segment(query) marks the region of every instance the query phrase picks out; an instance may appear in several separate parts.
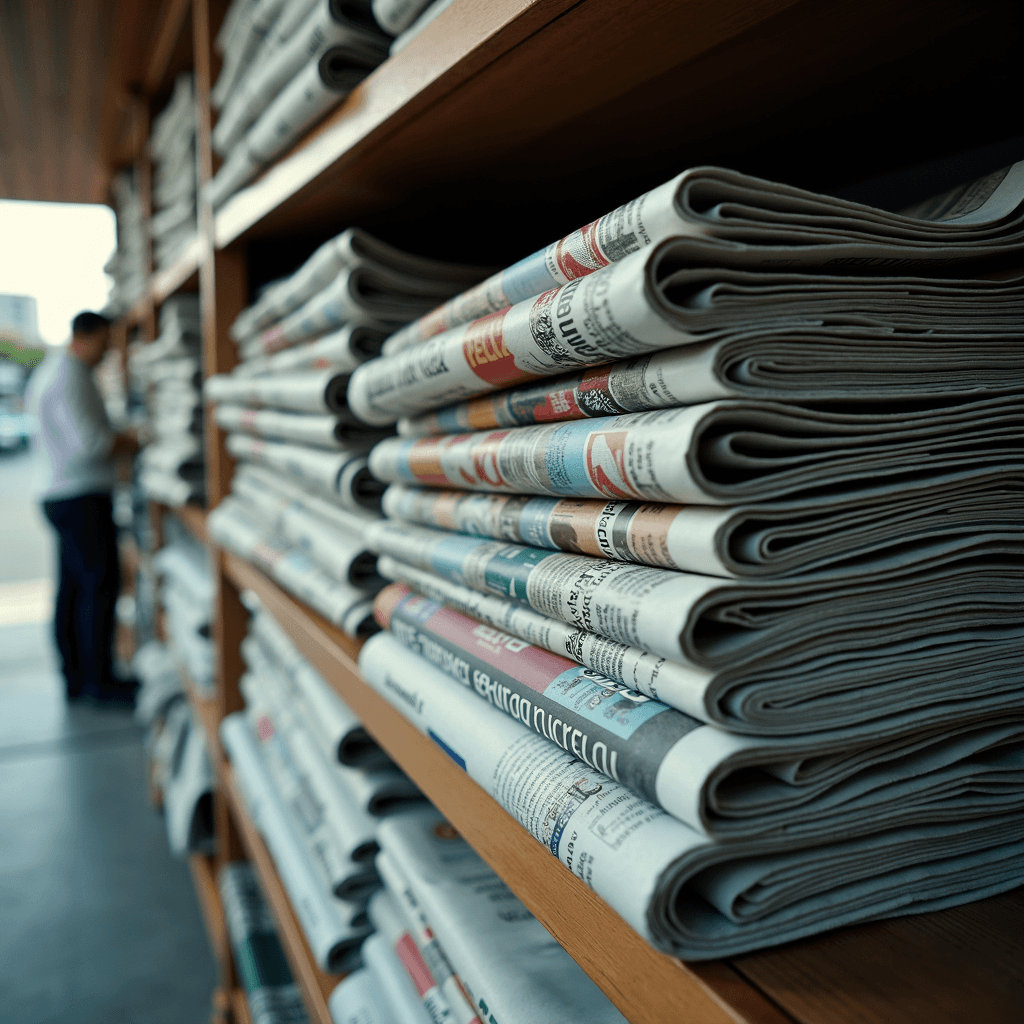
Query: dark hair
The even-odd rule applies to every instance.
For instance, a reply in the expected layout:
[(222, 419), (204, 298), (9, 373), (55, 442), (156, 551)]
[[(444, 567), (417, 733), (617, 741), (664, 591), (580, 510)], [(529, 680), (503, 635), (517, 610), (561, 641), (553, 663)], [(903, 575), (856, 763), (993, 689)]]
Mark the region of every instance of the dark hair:
[(83, 311), (74, 317), (72, 324), (72, 334), (91, 334), (109, 326), (111, 321), (105, 315), (90, 311)]

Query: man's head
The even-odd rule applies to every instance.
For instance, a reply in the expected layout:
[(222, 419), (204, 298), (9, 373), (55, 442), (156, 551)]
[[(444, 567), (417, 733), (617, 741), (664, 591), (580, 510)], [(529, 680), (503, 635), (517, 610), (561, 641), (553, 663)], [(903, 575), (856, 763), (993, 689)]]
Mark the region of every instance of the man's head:
[(103, 358), (109, 342), (110, 330), (110, 321), (102, 314), (86, 311), (78, 314), (72, 321), (72, 336), (70, 346), (71, 353), (82, 362), (91, 367), (97, 366)]

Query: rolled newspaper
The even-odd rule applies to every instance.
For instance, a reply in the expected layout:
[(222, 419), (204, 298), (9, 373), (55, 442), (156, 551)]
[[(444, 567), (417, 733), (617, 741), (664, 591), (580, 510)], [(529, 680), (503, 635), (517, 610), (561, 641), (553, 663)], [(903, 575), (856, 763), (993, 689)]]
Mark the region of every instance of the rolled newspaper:
[(330, 450), (364, 448), (368, 451), (372, 445), (386, 436), (382, 431), (362, 425), (350, 415), (283, 412), (276, 410), (265, 410), (233, 405), (218, 404), (215, 413), (215, 420), (225, 431), (246, 433), (261, 438), (307, 445)]
[[(387, 355), (356, 368), (349, 385), (349, 405), (367, 422), (387, 422), (546, 377), (667, 349), (725, 340), (798, 339), (801, 333), (828, 338), (834, 334), (881, 339), (890, 335), (920, 343), (922, 331), (933, 329), (950, 337), (950, 344), (992, 333), (1010, 338), (1013, 318), (1020, 319), (1022, 287), (1019, 277), (1006, 282), (975, 278), (879, 277), (847, 272), (778, 271), (730, 266), (744, 255), (726, 243), (694, 238), (671, 238), (652, 249), (641, 250), (596, 273), (451, 330), (400, 353)], [(841, 381), (848, 389), (857, 374)], [(896, 361), (883, 356), (881, 367)], [(839, 351), (831, 363), (842, 365)], [(719, 386), (710, 398), (724, 393)]]
[(364, 966), (351, 973), (335, 987), (328, 999), (328, 1005), (334, 1024), (403, 1024), (394, 1018), (376, 977)]
[(391, 35), (396, 36), (409, 27), (429, 4), (430, 0), (373, 0), (371, 5), (374, 17), (380, 27)]
[(267, 356), (258, 356), (239, 364), (233, 371), (233, 375), (266, 377), (272, 374), (332, 370), (339, 374), (349, 374), (357, 365), (379, 355), (381, 344), (387, 333), (386, 328), (355, 324), (350, 324), (305, 345), (283, 350)]
[(222, 26), (222, 34), (218, 33), (218, 47), (223, 56), (222, 68), (216, 82), (210, 93), (210, 101), (213, 108), (220, 109), (239, 80), (241, 75), (273, 28), (286, 4), (286, 0), (249, 0), (245, 4), (246, 9), (243, 14), (240, 4), (232, 4)]
[(281, 374), (269, 377), (251, 377), (228, 374), (211, 376), (205, 381), (204, 396), (206, 401), (217, 403), (242, 403), (253, 406), (263, 406), (306, 413), (338, 413), (347, 410), (345, 395), (348, 376), (331, 369), (313, 372)]
[(382, 993), (390, 1015), (399, 1024), (433, 1024), (429, 1015), (420, 1002), (415, 986), (383, 934), (375, 932), (367, 941), (363, 949), (363, 962), (378, 982), (378, 990)]
[[(864, 836), (768, 851), (758, 841), (721, 843), (706, 839), (624, 787), (482, 701), (384, 633), (365, 643), (359, 657), (362, 677), (436, 743), (523, 826), (656, 948), (684, 959), (709, 959), (774, 945), (861, 920), (942, 909), (1011, 889), (1024, 881), (1024, 822), (1018, 812), (956, 822), (900, 827)], [(441, 932), (444, 947), (458, 964), (455, 944)]]
[(541, 498), (438, 490), (391, 483), (384, 495), (381, 508), (388, 518), (515, 543), (730, 578), (765, 576), (780, 577), (825, 572), (835, 579), (857, 572), (860, 559), (899, 549), (907, 556), (922, 543), (960, 542), (969, 534), (997, 529), (1003, 534), (1016, 533), (1024, 481), (1015, 473), (996, 470), (956, 484), (928, 488), (926, 480), (919, 480), (915, 489), (893, 494), (890, 499), (860, 503), (854, 500), (810, 507), (798, 501), (731, 507), (650, 503), (614, 500)]
[[(1024, 743), (1024, 721), (982, 720), (923, 730), (911, 720), (904, 735), (876, 738), (840, 730), (790, 739), (736, 736), (702, 723), (605, 677), (411, 592), (395, 584), (377, 596), (377, 621), (402, 643), (498, 709), (660, 807), (701, 834), (720, 839), (818, 839), (840, 833), (849, 836), (919, 820), (948, 820), (1012, 809), (1023, 797), (1009, 793), (1005, 803), (976, 795), (999, 783), (1003, 768), (990, 772), (987, 762)], [(951, 795), (959, 783), (968, 791), (961, 796)]]
[(779, 403), (724, 400), (682, 408), (438, 438), (385, 439), (371, 452), (370, 467), (377, 480), (507, 493), (723, 505), (804, 497), (823, 505), (839, 501), (887, 498), (927, 476), (930, 485), (954, 484), (979, 472), (1019, 470), (1024, 452), (1024, 411), (1016, 396), (1001, 396), (877, 412), (822, 411)]
[(835, 729), (859, 729), (863, 735), (878, 737), (934, 724), (963, 722), (972, 716), (1014, 711), (1020, 703), (1020, 680), (1013, 667), (1020, 660), (1024, 631), (1008, 628), (954, 630), (944, 641), (918, 651), (901, 645), (872, 647), (864, 660), (839, 665), (793, 656), (775, 668), (757, 663), (713, 670), (671, 661), (537, 612), (515, 601), (484, 593), (386, 556), (377, 563), (381, 574), (494, 627), (570, 659), (699, 719), (741, 734), (792, 736)]
[(327, 973), (341, 973), (356, 965), (363, 940), (369, 931), (364, 913), (337, 899), (327, 892), (305, 849), (296, 837), (272, 780), (262, 759), (250, 726), (242, 713), (235, 713), (222, 720), (220, 728), (221, 739), (235, 772), (235, 778), (249, 815), (265, 841), (290, 902), (319, 968)]
[[(1018, 163), (898, 214), (713, 167), (695, 167), (491, 277), (393, 335), (385, 344), (385, 354), (392, 354), (458, 326), (558, 288), (675, 235), (727, 240), (744, 250), (744, 261), (754, 266), (770, 259), (787, 266), (902, 268), (1014, 250), (1020, 243), (1024, 189), (1024, 163)], [(786, 252), (765, 258), (762, 247), (782, 247)]]

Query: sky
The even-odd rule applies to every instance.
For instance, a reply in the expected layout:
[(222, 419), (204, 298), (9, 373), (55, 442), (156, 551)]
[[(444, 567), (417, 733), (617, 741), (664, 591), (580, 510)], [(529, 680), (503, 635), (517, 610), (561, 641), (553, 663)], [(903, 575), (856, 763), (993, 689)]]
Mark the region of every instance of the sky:
[(111, 280), (101, 269), (114, 250), (116, 242), (115, 219), (111, 209), (102, 205), (44, 203), (0, 200), (0, 293), (32, 295), (37, 301), (40, 336), (50, 344), (61, 344), (68, 339), (72, 316), (85, 309), (100, 310), (106, 303)]

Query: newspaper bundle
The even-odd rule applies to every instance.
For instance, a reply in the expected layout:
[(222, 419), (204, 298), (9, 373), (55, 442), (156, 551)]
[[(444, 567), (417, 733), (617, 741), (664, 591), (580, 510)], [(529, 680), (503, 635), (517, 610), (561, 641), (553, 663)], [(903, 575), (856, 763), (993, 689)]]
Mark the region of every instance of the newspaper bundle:
[(230, 375), (215, 375), (206, 379), (204, 397), (207, 401), (217, 403), (232, 403), (312, 414), (330, 413), (336, 416), (347, 411), (346, 399), (347, 375), (330, 369), (313, 372), (276, 374), (266, 377), (254, 377)]
[(1024, 220), (1020, 208), (1024, 193), (1024, 163), (1019, 163), (897, 214), (714, 167), (695, 167), (491, 277), (393, 335), (385, 344), (385, 354), (392, 354), (448, 330), (556, 289), (675, 235), (729, 241), (736, 260), (750, 267), (818, 267), (837, 270), (937, 266), (971, 257), (1013, 252), (1021, 245)]
[(732, 578), (827, 573), (833, 578), (858, 571), (859, 560), (899, 548), (912, 552), (919, 544), (956, 541), (969, 533), (996, 529), (1009, 535), (1017, 531), (1024, 481), (1015, 473), (999, 472), (978, 475), (957, 484), (897, 491), (889, 500), (863, 503), (844, 501), (808, 507), (799, 501), (729, 507), (589, 499), (565, 499), (473, 493), (390, 484), (382, 499), (382, 510), (388, 518), (525, 545)]
[[(363, 68), (363, 77), (387, 56), (387, 39), (372, 22), (372, 18), (363, 18), (360, 4), (345, 4), (338, 0), (318, 0), (313, 5), (305, 4), (308, 14), (295, 26), (293, 16), (287, 18), (287, 26), (294, 29), (282, 38), (283, 32), (270, 37), (271, 43), (248, 67), (248, 71), (225, 100), (212, 135), (213, 150), (226, 157), (241, 141), (249, 128), (305, 66), (320, 59), (328, 50), (338, 47), (345, 49), (347, 57)], [(287, 17), (287, 4), (280, 20)]]
[(249, 815), (265, 842), (319, 969), (331, 973), (341, 973), (357, 965), (361, 943), (369, 931), (364, 911), (339, 900), (326, 890), (305, 848), (296, 836), (259, 751), (256, 739), (243, 713), (235, 713), (222, 720), (220, 728), (221, 740), (234, 770), (235, 779)]
[[(767, 849), (757, 840), (721, 843), (708, 839), (484, 701), (405, 648), (385, 632), (367, 641), (359, 655), (362, 677), (424, 733), (440, 744), (497, 802), (656, 948), (684, 959), (710, 959), (774, 945), (853, 922), (940, 909), (1008, 890), (1024, 882), (1024, 821), (1018, 811), (963, 821), (917, 824), (819, 844)], [(474, 984), (439, 921), (433, 921), (443, 945), (469, 986)], [(1014, 760), (1007, 755), (1012, 778)]]
[(1024, 750), (1024, 720), (975, 718), (956, 725), (921, 730), (911, 717), (901, 735), (883, 739), (838, 731), (784, 739), (736, 736), (709, 726), (602, 675), (411, 592), (395, 584), (377, 596), (377, 621), (402, 643), (498, 709), (665, 810), (701, 834), (724, 840), (751, 837), (823, 839), (835, 834), (853, 835), (919, 820), (948, 820), (1012, 809), (1023, 797), (1007, 793), (1005, 805), (989, 791), (1002, 780), (1005, 764), (990, 774), (989, 761), (1008, 749)]
[(328, 998), (328, 1004), (333, 1024), (403, 1024), (392, 1016), (379, 982), (374, 974), (366, 968), (362, 967), (352, 972), (336, 987)]
[(227, 452), (237, 459), (266, 467), (340, 502), (343, 507), (353, 511), (378, 510), (384, 487), (370, 472), (367, 459), (363, 451), (350, 449), (334, 452), (297, 444), (264, 441), (242, 434), (230, 434), (226, 442)]
[(218, 873), (218, 888), (235, 964), (244, 992), (253, 1024), (309, 1024), (300, 989), (294, 982), (278, 938), (274, 921), (260, 891), (255, 871), (249, 863), (236, 861), (224, 864)]
[(352, 637), (364, 636), (373, 631), (372, 605), (366, 592), (332, 576), (303, 552), (275, 538), (266, 522), (255, 519), (237, 499), (228, 497), (207, 517), (208, 534), (215, 543), (259, 567), (283, 587)]
[(1017, 395), (866, 412), (827, 411), (770, 402), (723, 400), (681, 408), (437, 438), (391, 438), (379, 443), (370, 455), (370, 467), (377, 480), (510, 493), (722, 505), (775, 500), (803, 495), (828, 505), (851, 497), (887, 496), (924, 478), (929, 485), (954, 484), (983, 470), (1019, 471), (1024, 459), (1024, 410)]
[[(291, 314), (329, 286), (347, 270), (364, 267), (397, 273), (404, 280), (415, 278), (437, 282), (448, 282), (449, 293), (478, 279), (482, 272), (476, 268), (427, 259), (406, 253), (387, 244), (358, 228), (348, 229), (321, 245), (294, 274), (267, 287), (256, 302), (242, 311), (230, 328), (231, 337), (241, 345)], [(357, 349), (371, 356), (376, 354), (374, 343), (366, 343), (374, 347)]]
[(304, 345), (281, 350), (266, 356), (257, 356), (240, 363), (233, 372), (233, 376), (253, 376), (266, 377), (274, 374), (299, 373), (330, 369), (339, 374), (349, 375), (359, 364), (379, 355), (381, 345), (386, 335), (386, 328), (357, 324), (348, 324), (341, 328)]
[(286, 677), (292, 686), (290, 702), (302, 717), (328, 762), (337, 762), (350, 767), (380, 767), (389, 763), (388, 758), (348, 706), (313, 666), (305, 659), (273, 617), (258, 606), (250, 622), (250, 635), (259, 642), (267, 656), (278, 668), (278, 674)]
[(273, 678), (267, 673), (259, 655), (251, 645), (243, 651), (249, 670), (242, 678), (242, 691), (246, 701), (246, 713), (260, 742), (261, 754), (278, 796), (288, 813), (295, 832), (301, 839), (324, 884), (337, 898), (354, 903), (364, 902), (378, 886), (378, 879), (371, 860), (376, 849), (373, 819), (356, 806), (319, 755), (301, 722), (279, 698)]
[(434, 1024), (418, 999), (416, 989), (393, 949), (382, 933), (376, 931), (365, 943), (363, 951), (363, 961), (377, 980), (378, 990), (383, 996), (389, 1016), (398, 1024)]
[(161, 785), (163, 796), (165, 823), (171, 852), (180, 859), (194, 853), (212, 854), (214, 847), (213, 804), (213, 772), (206, 746), (205, 734), (200, 724), (188, 712), (184, 717), (185, 726), (183, 738), (178, 737), (167, 749), (168, 756), (163, 768)]
[(383, 432), (363, 425), (349, 415), (283, 412), (277, 410), (255, 409), (241, 406), (218, 404), (215, 413), (215, 420), (225, 431), (247, 433), (260, 438), (333, 450), (363, 448), (368, 451), (375, 442), (386, 436)]
[(843, 729), (876, 738), (910, 729), (963, 722), (977, 715), (1011, 713), (1020, 706), (1019, 649), (1022, 633), (1016, 629), (955, 631), (933, 649), (909, 658), (906, 646), (897, 645), (892, 655), (901, 657), (900, 673), (892, 672), (891, 658), (871, 648), (861, 661), (857, 647), (841, 666), (814, 661), (769, 667), (757, 662), (717, 671), (673, 661), (536, 612), (518, 602), (473, 589), (385, 556), (377, 565), (382, 575), (507, 633), (569, 659), (698, 719), (742, 735), (789, 736)]
[[(668, 349), (724, 341), (744, 341), (755, 352), (761, 339), (779, 339), (798, 347), (804, 334), (819, 340), (817, 360), (812, 352), (810, 372), (838, 377), (838, 392), (848, 394), (870, 370), (870, 352), (877, 354), (879, 374), (917, 372), (919, 379), (929, 363), (920, 345), (922, 331), (936, 331), (935, 348), (980, 347), (980, 361), (991, 363), (1007, 352), (1024, 308), (1022, 277), (1001, 280), (866, 275), (856, 272), (749, 269), (728, 266), (729, 259), (741, 256), (727, 243), (677, 237), (636, 253), (596, 273), (437, 336), (407, 350), (367, 362), (354, 371), (349, 386), (349, 406), (368, 423), (383, 423), (541, 378)], [(840, 351), (828, 352), (829, 338), (843, 339)], [(719, 385), (708, 396), (697, 389), (694, 401), (722, 394)], [(904, 338), (919, 343), (896, 351)], [(988, 338), (995, 338), (995, 348), (985, 349)], [(816, 397), (813, 390), (800, 389), (803, 396)]]
[(195, 141), (196, 129), (196, 106), (192, 72), (177, 75), (171, 97), (163, 111), (154, 119), (149, 144), (153, 165), (151, 198), (153, 213), (148, 225), (152, 241), (153, 262), (158, 269), (172, 264), (197, 234), (197, 212), (196, 197), (197, 183)]
[(266, 42), (268, 36), (274, 29), (284, 7), (302, 6), (304, 11), (312, 6), (312, 0), (293, 0), (289, 5), (288, 0), (233, 0), (226, 12), (215, 42), (216, 49), (222, 56), (221, 70), (210, 96), (212, 106), (219, 110), (249, 64)]
[(388, 821), (380, 830), (381, 853), (377, 858), (390, 879), (388, 886), (401, 912), (421, 914), (469, 992), (481, 1019), (511, 1020), (531, 1024), (553, 1021), (584, 1024), (621, 1024), (624, 1018), (500, 878), (433, 807)]

